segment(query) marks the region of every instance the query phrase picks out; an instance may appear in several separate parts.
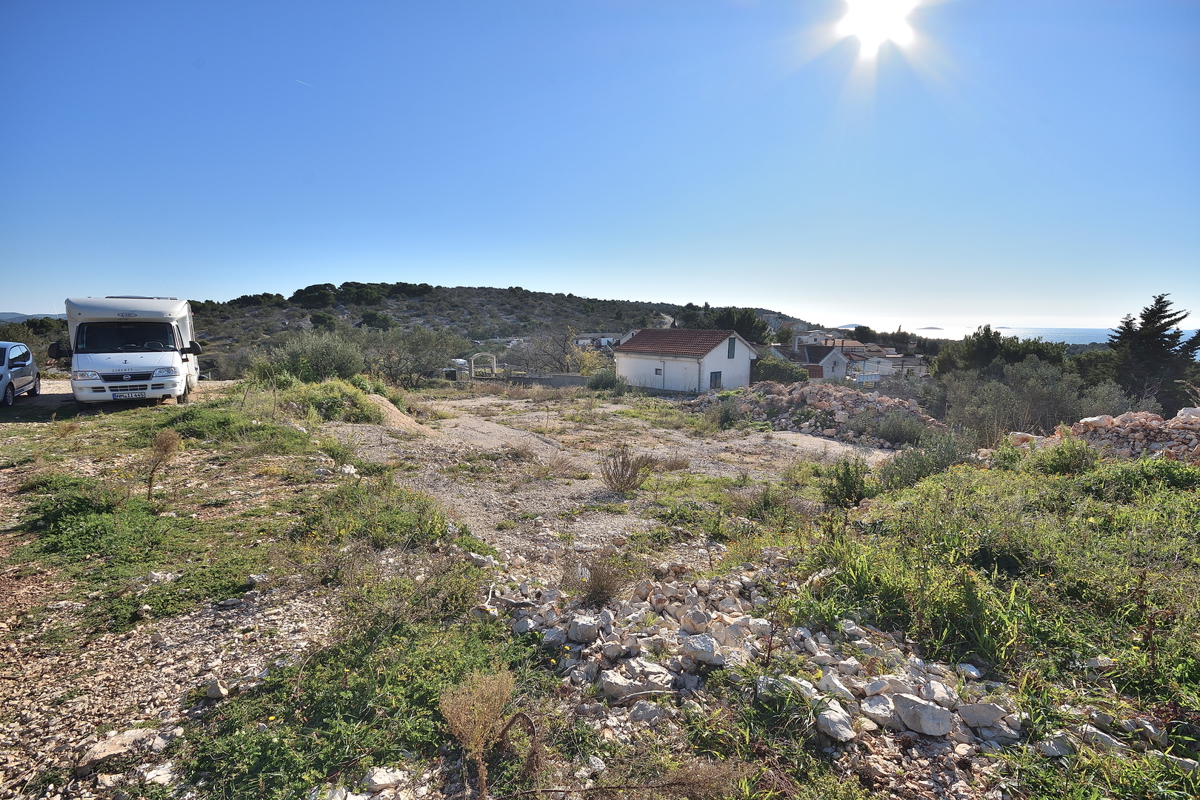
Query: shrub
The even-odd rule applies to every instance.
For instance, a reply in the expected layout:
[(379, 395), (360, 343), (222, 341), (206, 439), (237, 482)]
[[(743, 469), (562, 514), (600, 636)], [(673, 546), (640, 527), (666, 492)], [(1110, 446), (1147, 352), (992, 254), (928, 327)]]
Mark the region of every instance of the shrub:
[(1033, 451), (1026, 459), (1026, 468), (1032, 471), (1048, 475), (1075, 475), (1083, 473), (1094, 467), (1099, 462), (1099, 453), (1082, 439), (1072, 436), (1064, 428), (1061, 441), (1055, 445)]
[(514, 676), (509, 670), (490, 675), (474, 671), (459, 685), (442, 693), (439, 706), (449, 728), (475, 766), (477, 778), (477, 797), (487, 798), (487, 770), (483, 755), (497, 740), (505, 722), (502, 713), (512, 694), (515, 686)]
[(1105, 464), (1077, 479), (1077, 484), (1081, 491), (1097, 499), (1118, 502), (1130, 502), (1138, 497), (1160, 489), (1191, 491), (1200, 489), (1200, 466), (1190, 465), (1175, 460), (1143, 458), (1131, 461)]
[(899, 452), (883, 464), (879, 471), (879, 481), (884, 488), (891, 490), (912, 486), (925, 477), (941, 472), (954, 465), (964, 463), (971, 459), (974, 449), (974, 437), (968, 432), (928, 431), (921, 439), (919, 448)]
[(348, 378), (363, 371), (365, 363), (361, 347), (345, 334), (325, 331), (309, 331), (295, 334), (282, 345), (272, 350), (270, 359), (277, 367), (304, 382), (316, 382), (331, 378)]
[(722, 396), (718, 403), (705, 410), (704, 415), (708, 422), (720, 429), (727, 429), (743, 419), (744, 415), (740, 408), (740, 404), (735, 396)]
[(877, 482), (870, 478), (868, 464), (860, 457), (854, 456), (840, 459), (828, 468), (824, 470), (819, 482), (822, 498), (825, 503), (845, 508), (855, 507), (861, 500), (876, 496), (879, 490)]
[(363, 391), (348, 382), (337, 380), (329, 380), (318, 384), (300, 384), (284, 393), (280, 399), (286, 404), (291, 404), (292, 409), (306, 416), (310, 411), (324, 421), (379, 424), (383, 422), (383, 411), (367, 398)]
[(756, 360), (753, 364), (753, 382), (770, 381), (787, 384), (808, 380), (809, 375), (806, 369), (795, 364), (772, 356), (768, 356)]
[(623, 396), (629, 387), (628, 381), (611, 370), (601, 370), (590, 376), (587, 385), (588, 389), (594, 391), (611, 391), (613, 396)]
[(562, 584), (568, 591), (579, 594), (579, 598), (583, 607), (601, 607), (617, 597), (620, 591), (637, 579), (642, 564), (628, 557), (616, 556), (592, 558), (582, 562), (570, 561), (564, 570)]
[(645, 479), (650, 462), (646, 456), (635, 455), (628, 445), (622, 443), (601, 459), (601, 478), (607, 488), (614, 492), (621, 493), (630, 492), (640, 488)]
[(890, 411), (877, 421), (874, 430), (875, 436), (893, 444), (915, 444), (921, 441), (928, 429), (916, 416), (899, 411)]

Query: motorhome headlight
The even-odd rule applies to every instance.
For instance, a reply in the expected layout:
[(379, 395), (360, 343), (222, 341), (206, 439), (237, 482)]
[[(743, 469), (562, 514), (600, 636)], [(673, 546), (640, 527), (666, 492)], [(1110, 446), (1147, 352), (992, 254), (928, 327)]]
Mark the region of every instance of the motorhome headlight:
[(99, 376), (97, 372), (93, 371), (73, 371), (70, 378), (75, 381), (92, 380), (98, 380)]
[(162, 367), (154, 370), (153, 377), (160, 377), (176, 376), (180, 375), (178, 367)]

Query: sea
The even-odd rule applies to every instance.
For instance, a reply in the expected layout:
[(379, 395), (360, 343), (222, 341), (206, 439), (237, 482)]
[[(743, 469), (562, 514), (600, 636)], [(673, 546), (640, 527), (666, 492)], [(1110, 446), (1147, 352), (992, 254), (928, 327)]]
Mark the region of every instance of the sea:
[[(1040, 338), (1045, 341), (1072, 344), (1106, 343), (1113, 330), (1105, 328), (1062, 328), (1040, 327), (1014, 327), (992, 326), (997, 331), (1006, 337), (1015, 336), (1022, 339)], [(955, 326), (937, 327), (920, 327), (910, 328), (905, 326), (904, 330), (919, 337), (958, 340), (976, 331), (977, 327), (959, 327)], [(1195, 330), (1184, 331), (1185, 340), (1193, 335)]]

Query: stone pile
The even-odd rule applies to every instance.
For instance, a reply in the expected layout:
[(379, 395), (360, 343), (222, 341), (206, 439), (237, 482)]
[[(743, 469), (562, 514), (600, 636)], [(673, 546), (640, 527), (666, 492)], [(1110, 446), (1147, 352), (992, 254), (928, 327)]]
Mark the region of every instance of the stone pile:
[[(670, 565), (665, 579), (641, 581), (628, 600), (615, 600), (598, 609), (574, 608), (561, 590), (522, 585), (493, 597), (497, 616), (507, 615), (516, 634), (539, 633), (565, 685), (583, 699), (575, 709), (606, 738), (630, 742), (638, 730), (672, 725), (683, 709), (706, 710), (705, 676), (713, 667), (723, 667), (763, 704), (803, 703), (812, 708), (816, 728), (826, 744), (842, 754), (845, 769), (873, 777), (878, 788), (924, 792), (905, 783), (918, 771), (924, 774), (930, 796), (978, 797), (979, 782), (999, 768), (991, 755), (1011, 746), (1033, 747), (1048, 758), (1073, 753), (1085, 744), (1095, 749), (1149, 750), (1166, 746), (1160, 730), (1140, 719), (1121, 722), (1095, 714), (1039, 742), (1022, 744), (1028, 718), (1017, 708), (1010, 685), (987, 679), (986, 670), (970, 663), (952, 664), (924, 661), (914, 652), (912, 640), (846, 618), (830, 631), (773, 624), (767, 617), (766, 586), (799, 589), (786, 570), (795, 563), (783, 548), (764, 548), (756, 564), (744, 563), (739, 571), (719, 579), (694, 579), (683, 565)], [(1112, 660), (1097, 658), (1088, 670), (1101, 673)], [(787, 673), (768, 669), (771, 662), (791, 664)], [(1186, 770), (1194, 767), (1185, 758), (1175, 765)], [(1104, 731), (1125, 732), (1124, 741)], [(656, 703), (673, 697), (678, 703)]]
[(892, 413), (909, 417), (928, 428), (945, 429), (944, 424), (923, 413), (915, 400), (904, 400), (881, 395), (877, 392), (866, 393), (838, 385), (803, 382), (786, 385), (773, 382), (762, 382), (731, 392), (711, 391), (683, 405), (702, 412), (717, 406), (727, 398), (732, 397), (741, 415), (750, 422), (769, 423), (773, 430), (810, 434), (887, 449), (893, 448), (899, 445), (855, 430), (852, 421), (857, 415), (869, 410), (877, 419)]
[[(1070, 431), (1093, 447), (1118, 457), (1129, 458), (1144, 456), (1156, 456), (1194, 463), (1200, 462), (1200, 408), (1183, 408), (1173, 419), (1165, 420), (1159, 415), (1147, 412), (1129, 412), (1116, 417), (1107, 415), (1085, 418), (1071, 426)], [(1013, 444), (1040, 447), (1052, 446), (1062, 441), (1059, 433), (1049, 437), (1038, 437), (1028, 433), (1014, 432), (1008, 436)]]

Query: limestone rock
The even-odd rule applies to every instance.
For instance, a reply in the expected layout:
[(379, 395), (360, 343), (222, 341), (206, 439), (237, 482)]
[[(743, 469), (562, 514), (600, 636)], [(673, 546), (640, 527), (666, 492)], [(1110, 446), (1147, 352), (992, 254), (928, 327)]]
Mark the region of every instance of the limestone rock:
[(409, 775), (407, 771), (401, 769), (382, 767), (375, 767), (368, 771), (360, 784), (365, 791), (373, 793), (393, 788), (409, 780)]
[(98, 765), (109, 759), (127, 754), (146, 739), (153, 736), (155, 732), (151, 729), (132, 729), (109, 737), (97, 743), (87, 750), (76, 766), (75, 770), (76, 774), (81, 776), (89, 773)]
[(898, 716), (908, 729), (930, 736), (943, 736), (949, 733), (952, 727), (952, 715), (950, 711), (936, 704), (907, 693), (898, 693), (891, 697)]
[(967, 725), (973, 728), (985, 727), (993, 725), (1008, 713), (1006, 709), (994, 703), (975, 703), (959, 705), (957, 711)]
[(816, 722), (818, 730), (828, 736), (840, 742), (846, 742), (852, 740), (857, 736), (853, 728), (851, 717), (837, 701), (831, 699), (818, 713)]

